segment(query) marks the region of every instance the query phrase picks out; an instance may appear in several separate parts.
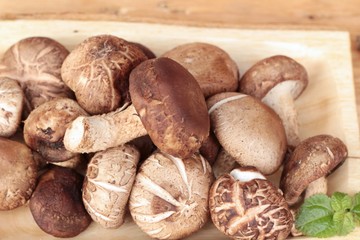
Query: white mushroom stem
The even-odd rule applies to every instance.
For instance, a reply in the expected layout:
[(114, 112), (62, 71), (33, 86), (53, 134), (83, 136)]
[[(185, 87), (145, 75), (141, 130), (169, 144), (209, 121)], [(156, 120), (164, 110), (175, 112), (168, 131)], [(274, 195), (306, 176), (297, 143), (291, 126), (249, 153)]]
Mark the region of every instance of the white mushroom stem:
[(319, 193), (326, 194), (327, 194), (327, 179), (324, 177), (322, 177), (318, 179), (309, 184), (305, 192), (305, 199), (310, 197), (315, 194), (321, 194)]
[(252, 169), (244, 170), (237, 168), (233, 170), (230, 173), (231, 176), (238, 181), (244, 182), (248, 182), (255, 179), (261, 179), (266, 180), (265, 176), (259, 172), (256, 171)]
[(261, 101), (272, 108), (279, 116), (283, 123), (285, 129), (286, 135), (288, 141), (288, 145), (293, 146), (297, 146), (300, 142), (298, 126), (298, 121), (296, 107), (295, 109), (294, 96), (299, 96), (300, 87), (299, 81), (292, 80), (288, 80), (280, 83), (270, 90), (267, 94)]
[(87, 117), (85, 116), (81, 116), (75, 119), (67, 129), (64, 136), (64, 146), (69, 151), (82, 153), (95, 152), (107, 149), (108, 148), (118, 146), (126, 143), (138, 137), (145, 136), (147, 132), (142, 123), (133, 105), (131, 105), (124, 110), (120, 109), (116, 110), (116, 111), (101, 115), (96, 115)]

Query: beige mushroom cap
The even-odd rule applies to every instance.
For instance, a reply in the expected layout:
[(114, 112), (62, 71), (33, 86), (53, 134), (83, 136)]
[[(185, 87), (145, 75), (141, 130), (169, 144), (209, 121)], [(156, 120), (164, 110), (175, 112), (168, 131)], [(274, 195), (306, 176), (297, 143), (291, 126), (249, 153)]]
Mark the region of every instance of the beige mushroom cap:
[(310, 183), (322, 177), (326, 177), (330, 174), (345, 161), (348, 152), (345, 144), (338, 138), (328, 135), (316, 135), (301, 142), (295, 149), (288, 160), (285, 163), (280, 182), (280, 187), (284, 193), (284, 196), (289, 205), (293, 205), (299, 200), (300, 196)]
[(229, 54), (219, 47), (212, 44), (200, 42), (193, 42), (179, 45), (163, 54), (162, 56), (170, 58), (176, 61), (186, 68), (195, 78), (198, 82), (202, 90), (205, 97), (211, 96), (217, 93), (228, 91), (236, 91), (238, 87), (238, 81), (239, 71), (236, 62), (231, 58)]
[(24, 116), (26, 117), (32, 110), (41, 104), (52, 99), (60, 97), (66, 97), (73, 98), (73, 93), (66, 85), (61, 78), (60, 70), (63, 62), (69, 52), (62, 44), (50, 38), (44, 37), (30, 37), (21, 40), (10, 47), (4, 54), (1, 63), (5, 67), (0, 72), (0, 77), (7, 77), (18, 81), (23, 89), (25, 96)]
[(0, 77), (0, 132), (0, 136), (5, 137), (9, 137), (13, 135), (17, 130), (20, 124), (21, 120), (22, 113), (24, 100), (24, 95), (19, 83), (15, 80)]
[(228, 236), (235, 239), (286, 239), (290, 232), (293, 222), (292, 216), (287, 204), (279, 190), (275, 187), (259, 172), (253, 168), (237, 168), (230, 172), (230, 174), (225, 174), (218, 178), (212, 185), (209, 196), (209, 204), (212, 221), (219, 230)]
[(83, 201), (86, 209), (94, 221), (98, 223), (105, 228), (119, 228), (123, 223), (127, 205), (130, 194), (135, 178), (137, 166), (140, 156), (139, 152), (136, 148), (129, 145), (124, 145), (112, 148), (96, 153), (89, 162), (83, 186)]
[(24, 144), (0, 137), (0, 206), (0, 210), (10, 210), (18, 207), (24, 205), (31, 196), (32, 193), (35, 188), (38, 171), (37, 165), (33, 158), (33, 155), (30, 149)]
[(129, 102), (128, 81), (129, 75), (132, 69), (147, 58), (141, 49), (134, 44), (112, 35), (96, 35), (88, 38), (75, 47), (64, 61), (61, 71), (61, 75), (64, 81), (75, 93), (79, 105), (92, 115), (106, 113), (113, 111), (122, 106), (124, 103)]
[(189, 158), (182, 160), (160, 152), (155, 152), (142, 164), (138, 173), (131, 193), (129, 205), (131, 215), (137, 225), (147, 234), (152, 238), (163, 239), (180, 239), (186, 237), (200, 229), (207, 221), (209, 216), (208, 205), (208, 194), (213, 178), (210, 165), (206, 160), (199, 155), (195, 155)]
[(253, 97), (239, 93), (231, 92), (215, 94), (207, 100), (211, 122), (211, 126), (218, 140), (224, 149), (232, 156), (236, 159), (241, 166), (253, 166), (266, 175), (274, 173), (280, 167), (285, 155), (287, 144), (284, 128), (280, 119), (274, 111), (257, 99)]

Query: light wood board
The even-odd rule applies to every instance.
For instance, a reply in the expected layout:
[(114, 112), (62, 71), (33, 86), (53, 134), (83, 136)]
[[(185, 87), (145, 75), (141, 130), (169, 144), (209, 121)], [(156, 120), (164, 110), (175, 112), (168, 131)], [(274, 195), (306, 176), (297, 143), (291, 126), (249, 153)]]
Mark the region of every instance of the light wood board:
[[(354, 193), (360, 190), (360, 184), (358, 171), (360, 152), (358, 120), (357, 116), (352, 71), (349, 34), (347, 32), (335, 31), (262, 30), (189, 27), (157, 24), (83, 21), (41, 21), (19, 20), (0, 22), (0, 31), (3, 36), (0, 40), (0, 57), (10, 45), (23, 38), (31, 36), (45, 36), (53, 38), (63, 44), (70, 50), (87, 37), (99, 34), (112, 34), (133, 41), (143, 43), (159, 55), (177, 45), (187, 42), (201, 41), (215, 44), (228, 52), (238, 65), (242, 75), (252, 64), (261, 59), (276, 54), (283, 54), (291, 57), (303, 64), (308, 71), (310, 79), (309, 85), (302, 96), (296, 101), (300, 124), (300, 135), (302, 139), (318, 134), (326, 133), (336, 136), (343, 140), (348, 147), (350, 156), (345, 165), (330, 177), (330, 192), (339, 191)], [(53, 239), (38, 228), (32, 219), (27, 207), (23, 207), (9, 212), (0, 212), (0, 239), (7, 239), (41, 239)], [(76, 239), (142, 239), (146, 237), (128, 217), (127, 223), (118, 230), (106, 230), (93, 223), (86, 231), (79, 235)], [(209, 223), (204, 229), (193, 235), (190, 239), (227, 239)], [(355, 237), (360, 234), (358, 229), (349, 236)]]

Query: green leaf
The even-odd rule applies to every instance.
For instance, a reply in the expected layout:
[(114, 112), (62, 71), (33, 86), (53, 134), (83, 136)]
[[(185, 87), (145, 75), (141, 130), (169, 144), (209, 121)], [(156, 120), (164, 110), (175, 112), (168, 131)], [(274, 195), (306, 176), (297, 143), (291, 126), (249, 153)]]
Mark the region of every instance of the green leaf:
[(352, 198), (348, 195), (344, 193), (336, 192), (332, 195), (331, 200), (331, 206), (334, 211), (339, 212), (349, 211), (352, 207)]
[(355, 219), (358, 221), (360, 221), (360, 193), (358, 193), (354, 195), (352, 199), (353, 203), (353, 207), (352, 207), (351, 211), (354, 215)]
[(343, 236), (348, 234), (348, 233), (352, 232), (355, 227), (355, 225), (352, 213), (350, 212), (335, 212), (333, 216), (333, 220), (334, 224), (336, 227), (337, 231), (337, 235)]
[(333, 215), (334, 213), (331, 207), (331, 200), (327, 195), (323, 194), (317, 194), (307, 199), (301, 207), (295, 223), (297, 229), (304, 233), (306, 235), (316, 237), (327, 237), (334, 236), (337, 231), (333, 221)]

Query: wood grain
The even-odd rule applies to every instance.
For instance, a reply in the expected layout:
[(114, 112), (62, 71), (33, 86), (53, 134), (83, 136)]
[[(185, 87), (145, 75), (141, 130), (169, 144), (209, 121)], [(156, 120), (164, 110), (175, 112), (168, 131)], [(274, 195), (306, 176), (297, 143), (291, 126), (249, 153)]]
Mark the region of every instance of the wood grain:
[[(13, 43), (25, 37), (36, 35), (42, 35), (54, 38), (63, 44), (70, 50), (76, 45), (89, 36), (105, 33), (117, 35), (129, 40), (142, 43), (159, 55), (177, 45), (192, 41), (202, 41), (215, 44), (227, 51), (238, 65), (242, 73), (258, 60), (276, 54), (287, 54), (302, 63), (307, 69), (311, 80), (308, 87), (296, 103), (299, 111), (300, 129), (302, 139), (316, 134), (325, 133), (331, 134), (340, 138), (347, 144), (350, 156), (344, 165), (329, 178), (329, 192), (341, 191), (353, 194), (359, 191), (359, 184), (360, 148), (354, 89), (352, 74), (349, 33), (341, 31), (313, 31), (253, 29), (192, 27), (156, 24), (95, 21), (17, 20), (19, 21), (4, 21), (0, 22), (1, 33), (9, 37), (0, 39), (0, 55)], [(15, 210), (0, 213), (0, 239), (24, 238), (29, 239), (54, 239), (41, 231), (34, 222), (27, 206)], [(93, 223), (89, 228), (76, 238), (78, 239), (96, 239), (100, 238), (113, 239), (146, 239), (146, 237), (128, 217), (125, 225), (117, 230), (106, 230)], [(193, 235), (188, 239), (227, 239), (210, 222), (204, 229)], [(343, 239), (352, 239), (360, 233), (360, 229), (356, 229), (353, 233)], [(277, 184), (279, 175), (272, 176), (272, 181)]]

